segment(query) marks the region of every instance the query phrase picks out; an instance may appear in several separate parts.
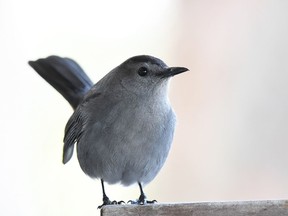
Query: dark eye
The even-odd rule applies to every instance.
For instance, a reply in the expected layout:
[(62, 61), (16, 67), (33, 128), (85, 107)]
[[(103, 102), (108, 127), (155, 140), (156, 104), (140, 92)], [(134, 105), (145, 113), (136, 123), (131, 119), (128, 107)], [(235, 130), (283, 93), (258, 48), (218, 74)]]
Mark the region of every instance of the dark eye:
[(148, 72), (148, 69), (145, 67), (141, 67), (140, 69), (139, 67), (138, 74), (141, 76), (146, 76)]

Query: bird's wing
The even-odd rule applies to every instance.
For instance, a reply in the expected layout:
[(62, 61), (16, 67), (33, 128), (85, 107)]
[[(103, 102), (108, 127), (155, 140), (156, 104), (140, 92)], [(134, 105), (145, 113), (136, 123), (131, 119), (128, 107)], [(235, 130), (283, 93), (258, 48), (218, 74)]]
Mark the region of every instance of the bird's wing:
[(65, 128), (64, 142), (63, 155), (63, 162), (64, 164), (68, 162), (71, 158), (73, 154), (74, 148), (74, 144), (79, 142), (83, 133), (85, 129), (85, 126), (92, 115), (94, 119), (98, 119), (100, 117), (104, 117), (97, 112), (97, 107), (106, 106), (105, 103), (100, 103), (102, 102), (98, 100), (101, 96), (101, 93), (90, 91), (77, 108), (73, 114), (68, 121)]
[(74, 145), (80, 138), (83, 131), (83, 127), (85, 123), (85, 119), (84, 118), (82, 114), (81, 116), (81, 111), (77, 110), (76, 110), (67, 123), (65, 129), (64, 143), (63, 154), (63, 162), (64, 164), (68, 162), (71, 158), (73, 154), (74, 149)]

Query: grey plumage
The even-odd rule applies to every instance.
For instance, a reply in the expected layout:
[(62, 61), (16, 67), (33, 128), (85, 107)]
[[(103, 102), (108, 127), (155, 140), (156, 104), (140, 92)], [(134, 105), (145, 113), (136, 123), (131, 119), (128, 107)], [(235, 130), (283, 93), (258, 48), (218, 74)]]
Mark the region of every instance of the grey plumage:
[[(163, 165), (167, 157), (172, 142), (174, 131), (176, 118), (168, 98), (168, 81), (171, 76), (187, 71), (188, 69), (181, 67), (169, 67), (160, 59), (150, 56), (143, 55), (130, 58), (111, 71), (92, 87), (86, 78), (81, 84), (90, 89), (83, 95), (79, 101), (73, 114), (70, 118), (65, 129), (63, 159), (63, 163), (67, 163), (73, 155), (74, 144), (77, 144), (77, 154), (79, 163), (83, 171), (92, 178), (99, 178), (103, 181), (112, 184), (119, 182), (124, 185), (139, 184), (141, 191), (141, 196), (143, 192), (140, 184), (146, 184), (153, 180)], [(104, 197), (106, 197), (103, 184), (103, 205), (111, 203), (105, 203)], [(35, 70), (37, 63), (30, 63)]]

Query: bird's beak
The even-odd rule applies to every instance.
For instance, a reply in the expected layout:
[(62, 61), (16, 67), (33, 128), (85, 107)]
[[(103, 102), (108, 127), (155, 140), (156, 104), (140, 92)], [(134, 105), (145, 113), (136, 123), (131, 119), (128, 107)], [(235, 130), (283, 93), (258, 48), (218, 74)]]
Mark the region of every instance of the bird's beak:
[(162, 77), (162, 78), (166, 78), (171, 77), (178, 74), (188, 71), (188, 70), (190, 70), (184, 67), (169, 67), (167, 68), (162, 72), (158, 75)]

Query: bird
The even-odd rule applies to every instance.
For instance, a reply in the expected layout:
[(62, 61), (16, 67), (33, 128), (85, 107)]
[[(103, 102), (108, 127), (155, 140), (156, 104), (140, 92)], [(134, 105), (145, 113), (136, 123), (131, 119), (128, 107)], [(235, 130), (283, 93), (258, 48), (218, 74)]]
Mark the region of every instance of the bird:
[(91, 80), (77, 62), (70, 58), (53, 55), (28, 62), (31, 67), (60, 93), (70, 104), (74, 111), (67, 123), (65, 129), (63, 153), (63, 163), (66, 164), (71, 158), (76, 144), (78, 161), (83, 172), (93, 179), (101, 179), (103, 202), (98, 208), (108, 205), (124, 203), (121, 201), (111, 201), (106, 194), (104, 183), (113, 184), (119, 183), (125, 186), (138, 184), (140, 191), (140, 197), (134, 201), (130, 200), (129, 203), (142, 205), (156, 202), (147, 199), (142, 187), (151, 182), (159, 172), (167, 158), (173, 139), (176, 120), (176, 116), (168, 97), (169, 78), (190, 70), (185, 67), (168, 67), (161, 59), (148, 55), (140, 55), (129, 58), (113, 69), (95, 84)]

